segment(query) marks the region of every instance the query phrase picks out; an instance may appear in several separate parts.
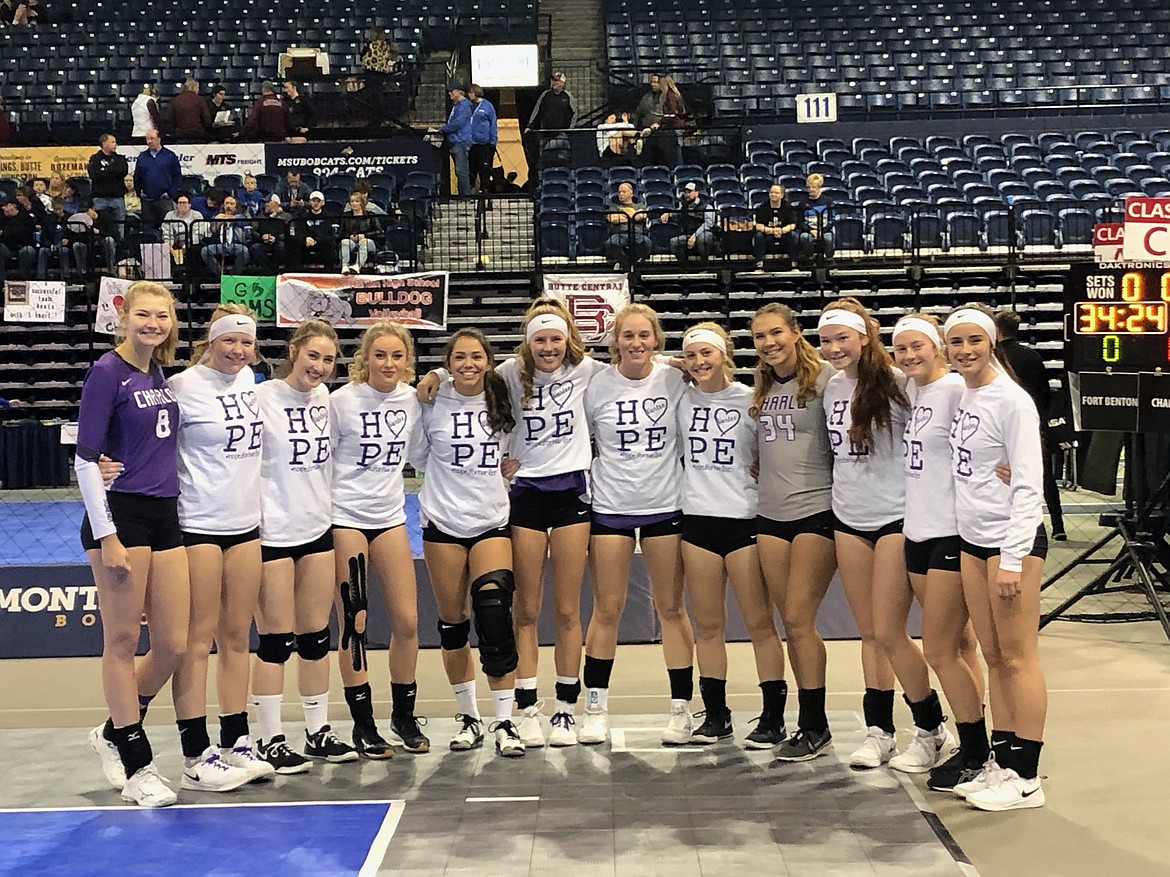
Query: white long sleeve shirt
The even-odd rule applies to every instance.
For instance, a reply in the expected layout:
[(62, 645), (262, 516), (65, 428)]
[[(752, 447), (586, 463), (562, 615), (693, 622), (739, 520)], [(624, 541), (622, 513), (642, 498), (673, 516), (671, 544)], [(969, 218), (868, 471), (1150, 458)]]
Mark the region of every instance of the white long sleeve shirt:
[(331, 513), (331, 445), (329, 415), (329, 392), (323, 384), (306, 393), (297, 391), (283, 380), (270, 380), (261, 384), (257, 389), (264, 426), (261, 499), (261, 544), (273, 547), (287, 547), (305, 544), (320, 537), (329, 529)]
[(907, 388), (911, 408), (903, 436), (903, 452), (905, 483), (905, 507), (903, 531), (907, 539), (918, 542), (958, 534), (953, 479), (949, 477), (951, 462), (950, 438), (952, 419), (965, 389), (965, 382), (958, 374), (950, 373), (923, 387), (911, 381)]

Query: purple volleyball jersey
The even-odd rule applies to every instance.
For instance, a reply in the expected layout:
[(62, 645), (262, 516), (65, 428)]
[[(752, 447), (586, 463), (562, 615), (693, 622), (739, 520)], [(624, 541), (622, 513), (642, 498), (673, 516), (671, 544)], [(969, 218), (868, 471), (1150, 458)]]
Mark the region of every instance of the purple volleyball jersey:
[(94, 461), (103, 453), (114, 460), (122, 462), (124, 469), (111, 486), (112, 491), (159, 497), (174, 497), (179, 495), (176, 428), (179, 420), (179, 408), (172, 391), (167, 387), (161, 367), (152, 361), (149, 373), (143, 373), (113, 352), (107, 352), (88, 370), (83, 386), (79, 417), (77, 452), (82, 459)]

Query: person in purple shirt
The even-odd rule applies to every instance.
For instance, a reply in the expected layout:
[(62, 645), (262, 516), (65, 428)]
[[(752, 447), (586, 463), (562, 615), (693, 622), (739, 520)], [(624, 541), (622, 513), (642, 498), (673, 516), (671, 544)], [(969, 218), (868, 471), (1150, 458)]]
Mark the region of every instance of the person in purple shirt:
[[(84, 381), (80, 409), (75, 467), (86, 510), (80, 533), (98, 591), (103, 630), (102, 677), (111, 718), (90, 732), (90, 743), (101, 757), (108, 782), (121, 790), (123, 800), (151, 808), (175, 804), (176, 796), (159, 777), (142, 724), (146, 706), (171, 676), (186, 646), (190, 598), (188, 568), (178, 517), (177, 427), (179, 410), (161, 367), (173, 362), (179, 336), (173, 298), (162, 284), (138, 281), (128, 288), (120, 312), (121, 343), (91, 366)], [(149, 624), (151, 649), (135, 670), (135, 658), (144, 610)], [(121, 464), (120, 472), (106, 491), (98, 461), (104, 457)]]

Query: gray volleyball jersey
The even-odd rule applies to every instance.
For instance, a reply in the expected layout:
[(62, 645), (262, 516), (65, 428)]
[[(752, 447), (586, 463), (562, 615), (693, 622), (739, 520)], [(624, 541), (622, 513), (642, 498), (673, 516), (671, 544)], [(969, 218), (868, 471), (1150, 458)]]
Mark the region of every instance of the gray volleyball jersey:
[(835, 370), (825, 361), (816, 382), (816, 395), (807, 402), (797, 402), (797, 381), (795, 375), (785, 383), (776, 382), (762, 402), (757, 418), (759, 425), (759, 514), (772, 520), (793, 521), (831, 510), (832, 456), (823, 404), (824, 387)]

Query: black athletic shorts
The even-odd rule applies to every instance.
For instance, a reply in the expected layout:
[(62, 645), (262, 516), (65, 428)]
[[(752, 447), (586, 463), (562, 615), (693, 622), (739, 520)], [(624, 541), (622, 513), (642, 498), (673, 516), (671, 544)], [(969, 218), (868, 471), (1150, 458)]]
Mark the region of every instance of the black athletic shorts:
[(333, 550), (333, 538), (332, 527), (310, 542), (292, 546), (262, 546), (262, 562), (268, 562), (290, 558), (295, 561), (310, 555), (327, 552)]
[(834, 531), (837, 527), (837, 521), (832, 511), (828, 510), (791, 521), (778, 521), (762, 516), (756, 517), (758, 534), (776, 538), (792, 543), (797, 536), (808, 534), (817, 535), (832, 541), (834, 537)]
[(236, 546), (260, 539), (259, 528), (257, 527), (250, 531), (239, 534), (208, 534), (183, 531), (183, 542), (186, 547), (209, 544), (218, 546), (221, 551), (225, 552)]
[(684, 515), (682, 527), (682, 541), (725, 558), (736, 551), (757, 544), (756, 519), (730, 519), (710, 516)]
[[(148, 547), (153, 551), (164, 551), (184, 546), (183, 535), (179, 523), (176, 497), (158, 497), (108, 491), (106, 496), (118, 539), (124, 547)], [(100, 540), (94, 538), (89, 519), (87, 514), (81, 524), (81, 542), (84, 550), (101, 550)]]
[(453, 544), (462, 546), (469, 551), (478, 543), (492, 538), (510, 538), (512, 528), (507, 524), (497, 528), (493, 528), (471, 537), (459, 537), (446, 533), (438, 528), (433, 524), (428, 524), (423, 528), (422, 537), (423, 541), (440, 544)]
[(683, 516), (680, 511), (668, 518), (654, 523), (629, 528), (608, 526), (595, 519), (591, 523), (591, 536), (610, 535), (622, 536), (633, 539), (639, 536), (643, 539), (665, 536), (680, 536)]
[(874, 545), (883, 537), (902, 533), (904, 521), (899, 519), (874, 530), (861, 530), (845, 524), (838, 520), (835, 525), (835, 532), (856, 536)]
[(551, 529), (591, 522), (591, 506), (582, 499), (580, 490), (576, 488), (561, 490), (544, 491), (534, 488), (512, 490), (511, 497), (510, 526), (545, 532)]
[[(1049, 547), (1048, 536), (1043, 524), (1037, 528), (1032, 547), (1026, 555), (1038, 558), (1042, 560), (1046, 559)], [(975, 545), (965, 540), (961, 540), (961, 552), (982, 560), (986, 560), (1001, 553), (999, 548), (988, 548)]]
[(397, 525), (393, 527), (369, 528), (363, 528), (346, 525), (341, 525), (335, 524), (333, 528), (336, 530), (346, 529), (361, 533), (368, 543), (372, 545), (380, 536), (399, 527), (405, 526), (405, 524)]
[(959, 572), (960, 568), (959, 556), (961, 550), (959, 537), (955, 535), (928, 539), (919, 543), (905, 538), (904, 547), (907, 572), (917, 575), (926, 575), (932, 570), (952, 572)]

